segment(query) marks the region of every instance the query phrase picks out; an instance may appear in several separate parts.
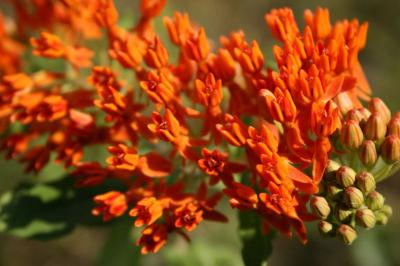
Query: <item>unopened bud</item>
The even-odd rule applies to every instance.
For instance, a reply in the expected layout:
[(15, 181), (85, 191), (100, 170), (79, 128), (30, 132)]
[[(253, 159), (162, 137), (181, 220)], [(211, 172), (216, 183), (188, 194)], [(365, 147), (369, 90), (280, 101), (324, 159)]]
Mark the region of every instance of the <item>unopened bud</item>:
[(357, 174), (356, 179), (356, 184), (359, 189), (365, 194), (375, 190), (376, 186), (375, 177), (374, 179), (373, 175), (367, 172), (364, 171)]
[(339, 185), (340, 185), (344, 187), (349, 187), (353, 185), (355, 181), (356, 172), (351, 168), (346, 166), (342, 166), (337, 170), (336, 175), (336, 179)]
[(385, 213), (386, 216), (390, 218), (392, 215), (393, 214), (392, 207), (388, 205), (384, 205), (381, 209), (380, 211), (384, 213)]
[(393, 118), (400, 118), (400, 111), (399, 111), (395, 113), (394, 112)]
[(366, 108), (363, 107), (358, 109), (362, 115), (363, 117), (361, 122), (360, 123), (363, 121), (366, 122), (370, 116), (371, 114), (371, 112)]
[(359, 155), (361, 162), (366, 166), (373, 166), (376, 162), (378, 157), (375, 144), (372, 140), (365, 140), (361, 146), (360, 148)]
[(391, 117), (391, 113), (390, 110), (383, 101), (379, 98), (372, 98), (369, 103), (368, 107), (369, 109), (372, 113), (376, 112), (381, 114), (384, 120), (384, 121), (386, 125), (389, 121)]
[(331, 210), (327, 201), (324, 197), (317, 196), (312, 198), (310, 203), (314, 214), (318, 216), (320, 218), (324, 220), (325, 219), (329, 216)]
[(397, 118), (395, 117), (391, 119), (388, 125), (388, 135), (394, 135), (400, 138), (400, 118)]
[(353, 210), (348, 208), (345, 204), (337, 204), (335, 208), (335, 209), (334, 213), (336, 218), (341, 222), (346, 222), (350, 221), (353, 213)]
[(376, 218), (373, 212), (369, 209), (364, 208), (366, 209), (361, 209), (357, 210), (356, 215), (356, 221), (359, 226), (369, 229), (374, 227), (376, 222)]
[(320, 221), (318, 224), (318, 228), (320, 233), (324, 236), (328, 236), (332, 234), (333, 232), (333, 225), (330, 223), (326, 221)]
[(389, 135), (391, 136), (386, 137), (384, 141), (381, 146), (381, 155), (384, 160), (389, 163), (393, 163), (399, 161), (400, 159), (400, 138), (394, 135)]
[(328, 185), (327, 188), (327, 193), (328, 197), (332, 199), (333, 200), (338, 200), (341, 196), (343, 192), (343, 189), (338, 187), (334, 185)]
[(380, 114), (376, 112), (371, 115), (367, 121), (365, 128), (365, 132), (367, 139), (374, 140), (379, 140), (384, 138), (386, 134), (387, 128), (385, 121), (381, 114)]
[(381, 225), (386, 225), (389, 219), (389, 218), (384, 212), (380, 211), (379, 211), (375, 214), (376, 218), (376, 224)]
[(344, 194), (344, 200), (347, 206), (354, 209), (357, 209), (363, 205), (364, 199), (362, 192), (358, 189), (354, 187), (349, 187), (345, 189)]
[(360, 127), (358, 122), (354, 120), (349, 120), (344, 123), (344, 124), (341, 130), (341, 141), (345, 147), (352, 149), (356, 149), (361, 145), (364, 138), (363, 133)]
[(331, 160), (330, 159), (324, 173), (324, 180), (328, 181), (335, 180), (336, 172), (340, 167), (341, 165), (335, 161)]
[(347, 245), (349, 245), (357, 238), (357, 234), (355, 230), (351, 227), (350, 226), (345, 224), (342, 224), (338, 227), (337, 232), (337, 237), (341, 240)]
[[(356, 109), (353, 109), (349, 111), (346, 116), (346, 120), (353, 120), (358, 122), (359, 123), (364, 119), (364, 115), (362, 114), (360, 110)], [(366, 118), (365, 121), (367, 120)]]
[(373, 191), (369, 193), (366, 198), (366, 204), (368, 207), (370, 209), (374, 211), (376, 210), (380, 210), (384, 205), (384, 201), (385, 201), (384, 197), (379, 192)]

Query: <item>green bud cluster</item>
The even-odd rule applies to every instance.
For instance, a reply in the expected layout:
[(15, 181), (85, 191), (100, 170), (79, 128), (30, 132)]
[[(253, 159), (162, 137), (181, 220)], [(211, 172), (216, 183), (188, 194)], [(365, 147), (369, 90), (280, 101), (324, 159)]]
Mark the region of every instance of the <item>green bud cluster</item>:
[(387, 177), (400, 168), (400, 116), (397, 114), (392, 115), (388, 107), (378, 98), (372, 98), (367, 108), (352, 109), (347, 112), (337, 139), (339, 140), (335, 145), (335, 149), (342, 152), (337, 155), (345, 164), (351, 168), (358, 170), (366, 170), (374, 174), (376, 179), (379, 181)]
[(380, 193), (376, 191), (376, 180), (372, 174), (364, 170), (356, 172), (355, 170), (347, 166), (342, 166), (334, 161), (330, 161), (324, 175), (321, 192), (310, 200), (310, 206), (313, 214), (319, 218), (318, 228), (322, 236), (337, 237), (346, 244), (351, 244), (357, 237), (357, 228), (360, 227), (367, 229), (371, 229), (377, 225), (385, 225), (392, 214), (391, 206), (385, 205), (385, 199)]

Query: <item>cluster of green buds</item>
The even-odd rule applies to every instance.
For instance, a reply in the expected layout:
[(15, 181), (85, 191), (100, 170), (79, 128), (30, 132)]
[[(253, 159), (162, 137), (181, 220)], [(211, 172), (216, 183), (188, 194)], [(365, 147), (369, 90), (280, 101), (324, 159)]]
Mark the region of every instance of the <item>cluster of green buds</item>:
[(320, 220), (318, 224), (319, 230), (322, 235), (332, 237), (336, 236), (347, 244), (351, 244), (357, 237), (357, 227), (361, 227), (369, 230), (377, 225), (385, 225), (392, 214), (391, 206), (385, 205), (385, 199), (380, 193), (376, 191), (376, 181), (373, 175), (366, 171), (355, 172), (351, 167), (343, 166), (331, 160), (326, 171), (320, 194), (311, 199), (310, 204), (313, 212)]
[(385, 205), (385, 199), (376, 189), (376, 184), (388, 177), (400, 169), (400, 112), (392, 115), (389, 109), (380, 98), (372, 98), (367, 108), (352, 109), (342, 113), (344, 120), (342, 127), (334, 142), (334, 152), (330, 155), (331, 159), (324, 175), (319, 194), (311, 199), (310, 203), (312, 211), (320, 220), (318, 224), (319, 230), (324, 236), (336, 236), (347, 244), (351, 244), (357, 237), (357, 228), (371, 229), (377, 225), (385, 225), (392, 214), (391, 206)]
[(400, 113), (397, 113), (392, 116), (390, 110), (380, 98), (373, 98), (370, 102), (368, 108), (353, 109), (347, 112), (335, 148), (338, 152), (338, 160), (344, 165), (346, 165), (358, 171), (365, 170), (373, 174), (378, 182), (400, 169)]

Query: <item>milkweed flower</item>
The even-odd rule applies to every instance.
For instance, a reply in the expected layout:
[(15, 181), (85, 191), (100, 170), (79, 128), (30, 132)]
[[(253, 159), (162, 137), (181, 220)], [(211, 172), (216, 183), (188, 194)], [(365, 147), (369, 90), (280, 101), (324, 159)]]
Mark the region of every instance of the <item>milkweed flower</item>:
[[(369, 228), (386, 224), (393, 212), (377, 189), (380, 182), (399, 169), (400, 152), (400, 112), (392, 113), (380, 98), (371, 98), (372, 92), (357, 56), (366, 45), (368, 25), (355, 19), (331, 23), (329, 11), (321, 7), (304, 12), (304, 29), (299, 26), (291, 8), (274, 9), (265, 15), (265, 21), (277, 43), (272, 48), (273, 58), (267, 58), (262, 52), (264, 45), (255, 40), (248, 40), (243, 30), (221, 37), (219, 44), (209, 39), (205, 28), (194, 23), (187, 13), (177, 13), (162, 19), (169, 39), (164, 41), (152, 21), (163, 12), (166, 0), (140, 0), (138, 21), (128, 28), (120, 26), (120, 15), (113, 0), (65, 0), (60, 1), (26, 1), (27, 7), (14, 0), (17, 30), (9, 33), (5, 27), (4, 17), (0, 15), (0, 148), (8, 158), (17, 158), (28, 171), (38, 173), (51, 162), (61, 163), (73, 177), (77, 188), (95, 186), (104, 187), (111, 180), (121, 186), (94, 197), (93, 215), (101, 216), (105, 222), (126, 215), (135, 227), (144, 227), (136, 244), (141, 246), (141, 254), (155, 253), (167, 243), (170, 234), (175, 233), (188, 240), (188, 233), (202, 226), (204, 220), (227, 222), (227, 217), (217, 209), (222, 197), (227, 197), (231, 208), (256, 215), (264, 233), (274, 229), (289, 237), (295, 232), (302, 243), (307, 243), (306, 222), (318, 221), (318, 229), (325, 236), (336, 237), (350, 245), (357, 237), (357, 227)], [(45, 61), (55, 59), (66, 63), (65, 71), (57, 72), (32, 66), (22, 57), (29, 52)], [(93, 144), (110, 153), (104, 162), (87, 155)], [(177, 60), (172, 55), (171, 45), (176, 46)]]

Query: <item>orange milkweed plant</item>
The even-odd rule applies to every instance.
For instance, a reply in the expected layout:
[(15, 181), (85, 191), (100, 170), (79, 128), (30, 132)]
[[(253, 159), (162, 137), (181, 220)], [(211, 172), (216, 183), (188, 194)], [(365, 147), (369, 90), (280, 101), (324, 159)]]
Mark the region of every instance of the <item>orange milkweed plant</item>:
[[(328, 10), (324, 8), (304, 11), (304, 28), (300, 29), (290, 8), (274, 9), (265, 15), (265, 22), (279, 44), (273, 46), (274, 65), (268, 65), (258, 42), (247, 40), (244, 31), (233, 32), (220, 38), (219, 44), (210, 42), (204, 28), (192, 22), (188, 14), (178, 12), (162, 19), (170, 40), (163, 40), (154, 29), (153, 21), (163, 10), (167, 0), (141, 0), (138, 22), (127, 29), (119, 26), (119, 14), (113, 0), (16, 1), (8, 0), (15, 11), (15, 17), (0, 16), (0, 116), (1, 150), (8, 159), (18, 159), (28, 172), (40, 173), (46, 166), (56, 163), (64, 166), (66, 178), (76, 184), (62, 183), (76, 193), (89, 188), (97, 188), (92, 196), (91, 213), (106, 222), (127, 217), (141, 234), (136, 243), (144, 254), (156, 252), (166, 245), (171, 234), (177, 234), (185, 238), (206, 220), (227, 223), (228, 219), (217, 205), (225, 197), (233, 208), (238, 209), (241, 228), (251, 229), (253, 233), (243, 236), (244, 251), (248, 242), (260, 238), (271, 239), (271, 232), (276, 231), (289, 237), (295, 232), (302, 244), (308, 243), (305, 223), (316, 221), (322, 236), (335, 237), (349, 245), (357, 238), (357, 230), (386, 224), (393, 211), (376, 188), (377, 183), (396, 172), (400, 165), (400, 113), (392, 113), (380, 98), (371, 98), (372, 92), (358, 59), (358, 54), (366, 45), (368, 24), (354, 19), (331, 23)], [(95, 160), (87, 154), (91, 147), (99, 147), (109, 155), (105, 160)], [(266, 256), (259, 258), (243, 253), (245, 265), (260, 265)], [(10, 221), (4, 218), (3, 232), (12, 232)], [(40, 60), (56, 68), (41, 64), (32, 65), (33, 60)], [(11, 209), (3, 206), (0, 211), (4, 214)], [(70, 215), (86, 215), (77, 210)], [(249, 226), (249, 218), (257, 221)], [(171, 53), (172, 45), (178, 55)]]

